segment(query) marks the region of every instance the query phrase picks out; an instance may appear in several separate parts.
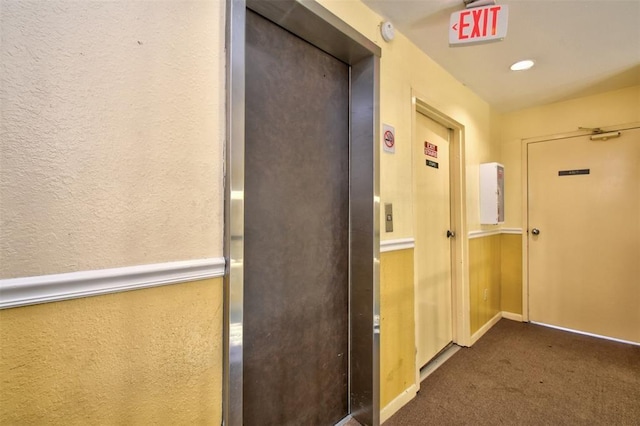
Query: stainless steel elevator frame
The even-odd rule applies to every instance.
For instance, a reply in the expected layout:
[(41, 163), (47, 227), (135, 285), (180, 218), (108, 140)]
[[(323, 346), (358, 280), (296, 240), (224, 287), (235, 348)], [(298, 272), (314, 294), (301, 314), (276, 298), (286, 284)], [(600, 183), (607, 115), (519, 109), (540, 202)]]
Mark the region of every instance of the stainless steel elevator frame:
[(244, 211), (245, 89), (245, 31), (246, 9), (252, 10), (350, 66), (350, 288), (349, 315), (350, 319), (349, 414), (364, 425), (379, 425), (379, 133), (379, 68), (380, 48), (316, 2), (303, 0), (226, 0), (227, 124), (225, 176), (225, 223), (224, 252), (226, 263), (224, 286), (224, 337), (223, 424), (230, 426), (242, 426), (243, 370), (243, 307)]

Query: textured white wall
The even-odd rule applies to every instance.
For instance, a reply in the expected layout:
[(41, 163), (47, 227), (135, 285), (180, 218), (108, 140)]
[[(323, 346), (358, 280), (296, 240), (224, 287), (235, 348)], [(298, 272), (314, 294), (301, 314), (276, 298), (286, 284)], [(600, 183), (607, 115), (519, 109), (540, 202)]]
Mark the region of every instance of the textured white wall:
[(222, 174), (224, 125), (224, 1), (12, 1), (0, 0), (0, 278), (7, 278), (218, 256), (222, 255)]

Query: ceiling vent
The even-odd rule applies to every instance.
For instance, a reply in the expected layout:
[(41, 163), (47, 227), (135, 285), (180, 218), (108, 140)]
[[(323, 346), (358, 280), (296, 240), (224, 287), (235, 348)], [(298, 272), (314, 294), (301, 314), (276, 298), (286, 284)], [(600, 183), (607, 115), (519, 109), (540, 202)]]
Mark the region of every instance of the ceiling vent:
[(494, 5), (496, 4), (495, 0), (463, 0), (466, 8), (470, 8), (487, 6)]

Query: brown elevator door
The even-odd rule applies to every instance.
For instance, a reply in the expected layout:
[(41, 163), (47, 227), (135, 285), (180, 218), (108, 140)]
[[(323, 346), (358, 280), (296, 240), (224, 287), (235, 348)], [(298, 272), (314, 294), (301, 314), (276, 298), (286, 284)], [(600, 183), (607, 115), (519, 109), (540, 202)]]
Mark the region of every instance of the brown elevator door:
[(348, 414), (349, 280), (349, 67), (336, 59), (258, 15), (247, 11), (246, 50), (245, 246), (244, 261), (243, 420), (244, 425), (333, 425)]

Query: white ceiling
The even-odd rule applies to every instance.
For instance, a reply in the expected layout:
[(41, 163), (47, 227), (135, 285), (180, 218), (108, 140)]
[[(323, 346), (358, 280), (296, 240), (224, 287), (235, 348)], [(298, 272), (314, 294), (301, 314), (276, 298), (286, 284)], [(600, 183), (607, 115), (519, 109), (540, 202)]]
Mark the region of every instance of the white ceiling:
[[(505, 112), (636, 85), (640, 85), (640, 0), (497, 0), (498, 4), (509, 5), (508, 33), (504, 40), (480, 45), (449, 47), (448, 40), (449, 17), (452, 12), (464, 9), (463, 0), (362, 0), (370, 7), (384, 17), (442, 67), (498, 110)], [(533, 59), (537, 64), (532, 70), (518, 72), (510, 71), (509, 66), (520, 59)]]

